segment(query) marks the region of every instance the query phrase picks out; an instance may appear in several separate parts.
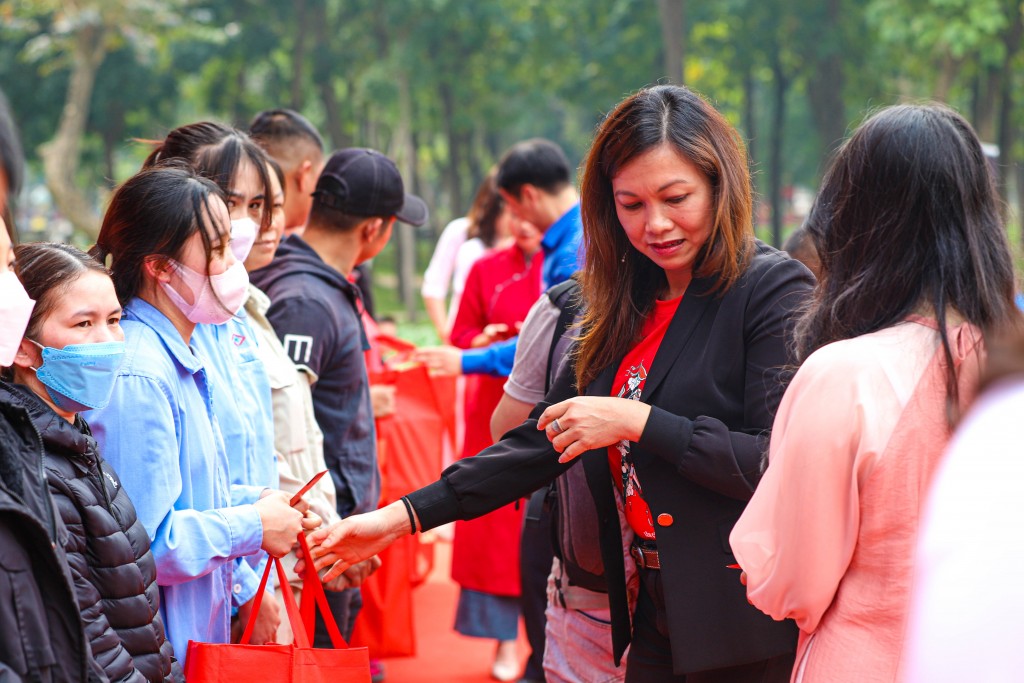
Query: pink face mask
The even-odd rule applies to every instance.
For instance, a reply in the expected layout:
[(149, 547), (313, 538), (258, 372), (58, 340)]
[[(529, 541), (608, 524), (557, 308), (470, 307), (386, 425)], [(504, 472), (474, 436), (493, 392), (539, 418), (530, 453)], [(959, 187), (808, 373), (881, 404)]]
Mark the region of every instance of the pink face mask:
[(171, 260), (184, 284), (192, 293), (193, 304), (189, 304), (170, 284), (161, 282), (162, 289), (189, 321), (198, 324), (221, 324), (230, 320), (239, 309), (244, 301), (249, 282), (247, 273), (242, 262), (238, 261), (223, 273), (208, 277), (176, 261)]
[(231, 237), (230, 248), (238, 261), (245, 261), (248, 256), (257, 237), (259, 231), (259, 227), (253, 219), (249, 217), (231, 220)]
[(10, 366), (13, 362), (34, 307), (35, 301), (30, 298), (14, 271), (9, 270), (0, 274), (0, 341), (0, 366), (5, 367)]

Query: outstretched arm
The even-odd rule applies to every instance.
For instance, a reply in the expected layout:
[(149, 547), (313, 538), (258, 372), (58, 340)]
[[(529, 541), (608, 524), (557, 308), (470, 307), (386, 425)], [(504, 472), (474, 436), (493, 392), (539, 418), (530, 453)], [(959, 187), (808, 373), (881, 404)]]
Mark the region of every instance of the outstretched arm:
[[(414, 532), (405, 504), (399, 500), (375, 511), (354, 515), (312, 533), (309, 537), (313, 562), (317, 572), (329, 567), (329, 571), (321, 577), (324, 582), (329, 582), (340, 576), (350, 568), (377, 555), (401, 537)], [(303, 570), (306, 557), (295, 567), (298, 574)], [(413, 519), (418, 528), (419, 521), (413, 508)]]
[[(462, 459), (445, 470), (441, 479), (407, 495), (417, 530), (426, 530), (457, 519), (470, 519), (483, 515), (532, 492), (551, 481), (569, 466), (560, 463), (544, 432), (537, 428), (537, 419), (549, 405), (548, 401), (561, 401), (573, 396), (573, 368), (566, 364), (544, 402), (535, 407), (529, 419), (511, 431), (501, 440), (474, 457)], [(318, 570), (331, 567), (324, 579), (328, 582), (356, 563), (379, 553), (400, 537), (413, 531), (409, 513), (401, 500), (380, 509), (350, 517), (309, 535), (314, 563)]]

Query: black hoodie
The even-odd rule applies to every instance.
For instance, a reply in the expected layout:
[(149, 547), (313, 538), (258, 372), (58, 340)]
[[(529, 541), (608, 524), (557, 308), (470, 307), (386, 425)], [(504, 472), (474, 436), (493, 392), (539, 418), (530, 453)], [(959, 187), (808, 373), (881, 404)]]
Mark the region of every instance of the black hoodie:
[(342, 517), (375, 509), (380, 493), (380, 477), (377, 463), (375, 430), (364, 353), (369, 347), (359, 314), (360, 304), (358, 289), (338, 271), (330, 267), (300, 237), (292, 235), (282, 240), (272, 264), (250, 274), (251, 282), (267, 294), (271, 301), (267, 316), (291, 359), (298, 365), (308, 367), (317, 378), (312, 391), (315, 417), (324, 435), (324, 457), (337, 489), (337, 511)]

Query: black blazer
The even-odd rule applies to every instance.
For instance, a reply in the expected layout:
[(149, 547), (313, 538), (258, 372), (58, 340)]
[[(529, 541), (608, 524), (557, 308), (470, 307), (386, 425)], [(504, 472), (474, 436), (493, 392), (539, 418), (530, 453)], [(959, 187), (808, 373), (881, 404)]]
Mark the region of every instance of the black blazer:
[[(641, 438), (630, 450), (654, 520), (661, 563), (674, 668), (680, 674), (749, 663), (794, 651), (798, 631), (792, 622), (776, 622), (748, 604), (736, 570), (725, 567), (734, 561), (727, 537), (757, 485), (774, 415), (791, 373), (790, 334), (795, 312), (803, 305), (813, 286), (813, 276), (800, 263), (758, 241), (750, 266), (725, 294), (710, 294), (713, 279), (695, 279), (687, 290), (653, 362), (641, 399), (653, 407)], [(544, 433), (536, 429), (536, 420), (547, 406), (573, 396), (572, 367), (567, 367), (526, 422), (475, 458), (462, 459), (443, 473), (441, 480), (408, 496), (425, 528), (484, 514), (540, 487), (576, 462), (561, 466)], [(579, 457), (596, 501), (602, 528), (600, 541), (609, 588), (615, 657), (620, 658), (631, 637), (620, 534), (606, 449), (596, 449)], [(609, 397), (617, 363), (605, 369), (582, 393)]]

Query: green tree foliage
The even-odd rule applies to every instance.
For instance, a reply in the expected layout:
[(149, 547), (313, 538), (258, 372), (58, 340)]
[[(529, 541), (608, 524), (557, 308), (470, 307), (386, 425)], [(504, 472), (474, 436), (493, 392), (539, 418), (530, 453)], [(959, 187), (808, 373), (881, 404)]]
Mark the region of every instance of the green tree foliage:
[[(405, 274), (424, 267), (412, 240), (430, 241), (447, 220), (464, 212), (476, 186), (506, 146), (519, 139), (541, 135), (563, 144), (574, 163), (583, 159), (595, 125), (623, 96), (666, 77), (677, 81), (676, 56), (683, 60), (682, 81), (706, 95), (738, 127), (748, 141), (763, 218), (774, 217), (776, 241), (785, 230), (786, 187), (815, 186), (830, 152), (869, 109), (900, 101), (928, 98), (950, 102), (970, 118), (985, 140), (999, 144), (1003, 187), (1011, 199), (1019, 196), (1014, 183), (1020, 150), (1021, 2), (1013, 0), (733, 0), (710, 3), (638, 0), (407, 0), (401, 3), (365, 0), (85, 0), (0, 0), (0, 84), (13, 102), (29, 153), (63, 139), (60, 171), (49, 170), (50, 184), (78, 190), (87, 200), (65, 210), (97, 216), (107, 189), (136, 169), (147, 148), (135, 139), (159, 139), (173, 126), (208, 117), (244, 127), (257, 110), (282, 106), (298, 108), (319, 126), (332, 147), (364, 144), (392, 154), (433, 209), (432, 226), (399, 238)], [(93, 68), (87, 98), (77, 86), (84, 66)], [(45, 169), (44, 153), (29, 160), (37, 170)], [(408, 298), (413, 289), (408, 277), (401, 288)], [(72, 215), (86, 229), (96, 224)]]

